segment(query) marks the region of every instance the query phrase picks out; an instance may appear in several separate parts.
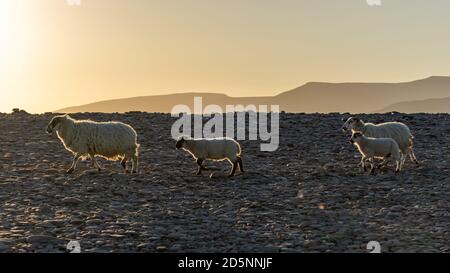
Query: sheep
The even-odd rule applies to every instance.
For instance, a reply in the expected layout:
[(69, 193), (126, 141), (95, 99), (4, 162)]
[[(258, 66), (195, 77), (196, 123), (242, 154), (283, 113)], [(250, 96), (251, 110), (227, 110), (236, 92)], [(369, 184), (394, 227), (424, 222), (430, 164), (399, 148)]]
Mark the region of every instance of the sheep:
[(419, 164), (413, 150), (413, 143), (414, 137), (411, 132), (407, 125), (400, 122), (390, 122), (378, 124), (368, 123), (364, 123), (360, 118), (350, 117), (344, 124), (342, 129), (345, 133), (350, 129), (352, 133), (356, 132), (360, 132), (364, 135), (368, 137), (379, 138), (391, 138), (395, 140), (400, 148), (402, 160), (402, 165), (405, 161), (408, 154), (412, 162)]
[(112, 161), (121, 160), (122, 167), (127, 171), (127, 161), (132, 160), (132, 173), (137, 173), (139, 164), (138, 155), (139, 144), (137, 144), (137, 132), (130, 126), (120, 122), (97, 122), (89, 120), (76, 120), (67, 115), (59, 115), (52, 118), (46, 129), (47, 133), (52, 134), (55, 130), (58, 137), (64, 145), (65, 149), (69, 151), (74, 155), (72, 164), (67, 173), (73, 173), (79, 160), (88, 157), (92, 158), (92, 164), (100, 172), (101, 168), (96, 159), (96, 156)]
[(185, 136), (178, 137), (176, 144), (176, 148), (185, 150), (193, 156), (198, 166), (197, 175), (201, 175), (202, 170), (210, 170), (202, 165), (203, 161), (208, 160), (219, 161), (228, 160), (232, 165), (232, 169), (228, 177), (233, 177), (238, 165), (240, 172), (244, 172), (241, 154), (241, 148), (239, 143), (233, 139), (229, 138), (207, 138), (195, 139)]
[(351, 137), (350, 142), (356, 146), (362, 155), (361, 164), (366, 172), (366, 164), (365, 166), (366, 161), (370, 161), (371, 165), (371, 174), (375, 171), (373, 159), (376, 158), (380, 158), (384, 159), (383, 164), (388, 162), (390, 160), (396, 162), (396, 174), (400, 171), (402, 166), (400, 150), (398, 144), (394, 139), (390, 138), (373, 138), (364, 136), (361, 132), (354, 132)]

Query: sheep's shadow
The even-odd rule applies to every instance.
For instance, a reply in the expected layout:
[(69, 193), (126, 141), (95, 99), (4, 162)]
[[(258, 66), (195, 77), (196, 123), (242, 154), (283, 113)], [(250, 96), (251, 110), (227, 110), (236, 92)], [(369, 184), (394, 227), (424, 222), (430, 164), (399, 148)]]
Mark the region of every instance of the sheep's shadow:
[(221, 169), (216, 169), (214, 170), (210, 170), (208, 176), (209, 179), (214, 180), (221, 180), (225, 179), (232, 180), (245, 177), (247, 176), (247, 173), (245, 171), (244, 173), (240, 172), (236, 172), (233, 176), (229, 176), (229, 172), (225, 171), (224, 171)]

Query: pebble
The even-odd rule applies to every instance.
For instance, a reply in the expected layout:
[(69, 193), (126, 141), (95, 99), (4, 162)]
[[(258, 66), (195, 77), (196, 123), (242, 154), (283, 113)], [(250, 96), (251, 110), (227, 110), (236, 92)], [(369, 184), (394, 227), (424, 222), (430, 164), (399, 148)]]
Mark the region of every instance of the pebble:
[(60, 242), (61, 241), (57, 238), (51, 236), (45, 235), (32, 235), (27, 238), (27, 242), (33, 244), (47, 244)]
[(62, 199), (62, 203), (66, 205), (78, 205), (82, 203), (82, 200), (74, 197), (66, 197)]
[[(230, 165), (226, 162), (204, 162), (212, 171), (195, 176), (196, 166), (191, 157), (175, 149), (171, 134), (171, 126), (175, 120), (169, 115), (141, 113), (113, 114), (86, 113), (73, 115), (77, 118), (103, 121), (116, 120), (133, 124), (138, 133), (141, 146), (140, 175), (125, 174), (119, 163), (98, 159), (103, 167), (101, 174), (90, 167), (90, 159), (80, 163), (72, 175), (65, 174), (71, 163), (71, 157), (56, 137), (47, 135), (42, 130), (51, 118), (52, 114), (17, 116), (0, 114), (0, 131), (9, 133), (0, 135), (3, 144), (0, 156), (0, 202), (0, 252), (65, 252), (65, 245), (71, 240), (79, 241), (83, 252), (217, 252), (224, 253), (244, 251), (262, 253), (295, 252), (354, 252), (367, 253), (366, 245), (370, 241), (380, 241), (383, 252), (449, 252), (448, 242), (450, 195), (448, 137), (450, 130), (450, 115), (399, 115), (394, 117), (409, 124), (415, 138), (415, 151), (422, 163), (418, 168), (408, 161), (399, 175), (393, 174), (391, 168), (382, 169), (370, 176), (358, 168), (359, 154), (348, 142), (348, 136), (338, 133), (341, 123), (339, 115), (307, 114), (282, 114), (280, 122), (280, 149), (272, 153), (261, 152), (259, 141), (241, 141), (245, 173), (229, 180)], [(364, 120), (378, 122), (392, 120), (391, 115), (362, 115)]]

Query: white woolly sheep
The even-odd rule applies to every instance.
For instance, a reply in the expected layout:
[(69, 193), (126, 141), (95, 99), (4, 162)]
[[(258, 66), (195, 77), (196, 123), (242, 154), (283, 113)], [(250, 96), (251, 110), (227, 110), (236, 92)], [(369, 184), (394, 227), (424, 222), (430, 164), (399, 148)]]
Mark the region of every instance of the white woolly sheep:
[(87, 120), (77, 120), (73, 119), (68, 115), (60, 115), (53, 118), (47, 126), (47, 133), (51, 134), (55, 130), (57, 135), (64, 145), (64, 147), (74, 155), (73, 162), (67, 173), (73, 173), (80, 158), (85, 158), (89, 156), (92, 160), (93, 165), (101, 172), (101, 168), (96, 160), (96, 156), (112, 161), (121, 160), (122, 167), (127, 171), (126, 164), (128, 160), (132, 160), (132, 173), (138, 173), (138, 154), (139, 144), (137, 144), (137, 132), (130, 126), (120, 122), (98, 122)]
[(197, 175), (200, 175), (202, 170), (209, 170), (202, 165), (204, 160), (222, 161), (227, 159), (232, 165), (232, 169), (228, 177), (234, 176), (237, 166), (239, 166), (240, 171), (244, 172), (241, 156), (241, 148), (238, 142), (230, 138), (213, 138), (191, 139), (190, 137), (182, 136), (176, 142), (176, 149), (182, 149), (190, 153), (196, 161), (198, 165)]
[(390, 138), (394, 139), (397, 143), (399, 147), (402, 154), (402, 165), (405, 161), (408, 154), (412, 162), (419, 164), (419, 163), (415, 156), (413, 149), (413, 143), (414, 137), (411, 133), (410, 129), (404, 123), (398, 122), (389, 122), (378, 124), (368, 123), (364, 123), (360, 118), (350, 117), (344, 124), (342, 128), (344, 132), (351, 130), (353, 134), (355, 132), (360, 132), (364, 135), (368, 137), (379, 138)]
[(361, 132), (356, 132), (352, 134), (350, 142), (356, 146), (362, 155), (361, 164), (366, 172), (366, 164), (365, 166), (366, 161), (370, 161), (371, 165), (371, 173), (375, 171), (373, 159), (376, 158), (381, 158), (385, 160), (382, 164), (383, 165), (390, 160), (394, 161), (396, 164), (396, 172), (400, 171), (402, 166), (399, 146), (395, 140), (391, 138), (372, 138), (364, 136)]

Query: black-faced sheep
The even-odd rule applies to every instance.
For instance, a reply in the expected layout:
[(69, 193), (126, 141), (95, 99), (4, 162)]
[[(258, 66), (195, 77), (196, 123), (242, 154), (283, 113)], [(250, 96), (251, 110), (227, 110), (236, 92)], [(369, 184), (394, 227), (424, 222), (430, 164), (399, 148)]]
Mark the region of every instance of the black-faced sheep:
[(139, 144), (137, 144), (137, 132), (130, 126), (120, 122), (96, 122), (88, 120), (76, 120), (67, 115), (60, 115), (53, 118), (48, 125), (46, 131), (50, 134), (55, 131), (67, 150), (71, 152), (74, 156), (72, 165), (67, 171), (67, 173), (73, 173), (80, 158), (85, 158), (89, 156), (92, 160), (95, 167), (100, 171), (101, 169), (96, 159), (96, 156), (104, 158), (112, 161), (121, 160), (121, 164), (126, 171), (126, 162), (132, 159), (132, 173), (138, 173), (138, 154)]
[(182, 149), (190, 153), (196, 161), (198, 165), (197, 175), (201, 174), (202, 170), (209, 170), (202, 165), (204, 160), (222, 161), (227, 159), (232, 165), (232, 169), (228, 177), (233, 177), (238, 166), (241, 172), (244, 172), (241, 156), (241, 148), (238, 142), (230, 138), (211, 138), (193, 139), (182, 135), (176, 142), (176, 149)]
[(394, 139), (397, 143), (399, 147), (402, 154), (402, 163), (404, 163), (408, 154), (412, 162), (419, 164), (419, 163), (415, 156), (413, 149), (413, 142), (414, 138), (408, 126), (400, 122), (389, 122), (378, 124), (368, 123), (364, 123), (360, 118), (350, 117), (344, 124), (342, 128), (344, 132), (351, 130), (352, 133), (356, 132), (360, 132), (367, 137), (378, 138), (390, 138)]
[(366, 161), (370, 161), (371, 165), (371, 173), (373, 173), (375, 169), (374, 162), (374, 158), (379, 158), (384, 159), (386, 164), (390, 159), (396, 163), (396, 172), (400, 171), (402, 165), (400, 151), (399, 147), (397, 143), (394, 139), (390, 138), (370, 138), (365, 136), (359, 132), (352, 133), (352, 136), (350, 142), (355, 145), (358, 149), (362, 156), (361, 164), (366, 172), (366, 167), (365, 165)]

